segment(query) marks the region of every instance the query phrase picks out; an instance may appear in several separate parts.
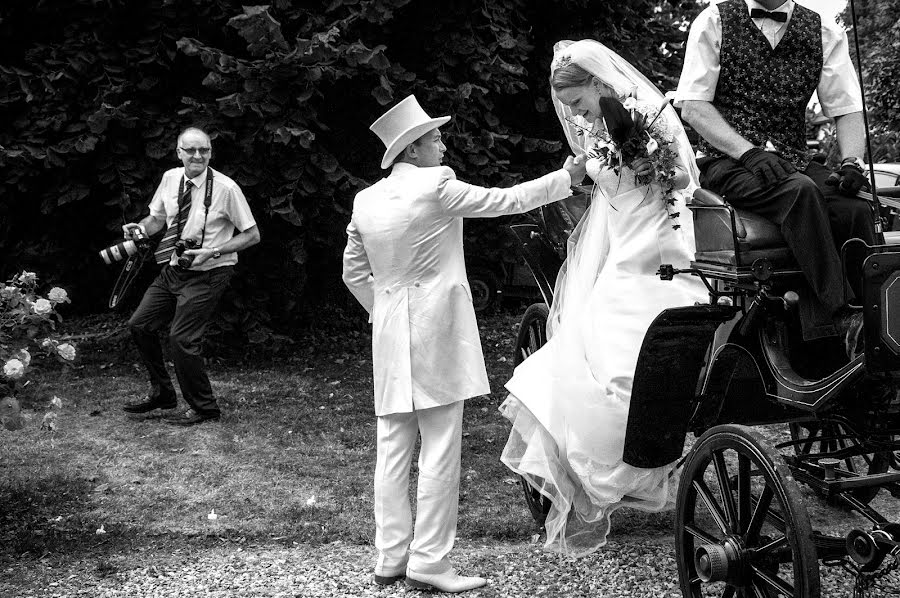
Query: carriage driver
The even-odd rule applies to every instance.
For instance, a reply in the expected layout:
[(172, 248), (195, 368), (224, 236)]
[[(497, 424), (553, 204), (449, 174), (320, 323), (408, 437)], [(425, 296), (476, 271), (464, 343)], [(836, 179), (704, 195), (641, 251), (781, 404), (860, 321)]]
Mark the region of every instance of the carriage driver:
[[(861, 94), (850, 59), (846, 34), (834, 22), (791, 0), (728, 0), (706, 7), (693, 22), (689, 33), (683, 69), (676, 94), (676, 105), (682, 107), (682, 116), (702, 137), (697, 153), (702, 186), (725, 197), (735, 207), (759, 214), (778, 225), (814, 295), (804, 299), (808, 308), (800, 313), (804, 340), (840, 334), (851, 359), (862, 350), (862, 312), (843, 301), (844, 276), (838, 249), (848, 239), (859, 238), (871, 245), (875, 243), (873, 218), (869, 204), (854, 197), (867, 183), (863, 174), (864, 134)], [(834, 118), (842, 162), (835, 173), (807, 156), (805, 119), (806, 106), (815, 91), (826, 115)], [(859, 297), (858, 280), (851, 276), (850, 285)]]

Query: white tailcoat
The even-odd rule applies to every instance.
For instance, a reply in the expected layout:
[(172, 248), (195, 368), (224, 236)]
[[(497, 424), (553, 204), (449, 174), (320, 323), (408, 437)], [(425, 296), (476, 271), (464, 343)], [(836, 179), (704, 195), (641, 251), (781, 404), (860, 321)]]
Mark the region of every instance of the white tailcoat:
[(370, 315), (373, 331), (374, 406), (377, 416), (407, 412), (445, 405), (490, 392), (464, 261), (462, 217), (492, 217), (524, 212), (568, 196), (571, 180), (565, 169), (506, 189), (477, 187), (457, 180), (450, 167), (422, 168), (404, 163), (396, 163), (389, 176), (357, 194), (347, 231), (348, 240), (343, 259), (343, 280)]

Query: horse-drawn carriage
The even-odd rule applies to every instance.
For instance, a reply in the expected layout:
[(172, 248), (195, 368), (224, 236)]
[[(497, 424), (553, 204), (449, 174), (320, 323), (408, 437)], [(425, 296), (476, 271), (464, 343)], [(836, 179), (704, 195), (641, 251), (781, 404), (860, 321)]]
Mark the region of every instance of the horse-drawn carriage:
[[(635, 373), (624, 451), (625, 462), (638, 467), (658, 467), (681, 460), (675, 515), (675, 548), (682, 592), (686, 596), (820, 596), (820, 562), (852, 571), (857, 589), (900, 578), (900, 421), (900, 248), (886, 232), (887, 242), (872, 248), (852, 241), (844, 250), (845, 261), (859, 264), (864, 303), (865, 353), (849, 362), (840, 349), (801, 343), (797, 314), (800, 273), (776, 226), (758, 216), (737, 210), (713, 193), (698, 189), (692, 201), (698, 252), (688, 271), (661, 265), (660, 277), (699, 275), (709, 289), (709, 303), (664, 310), (645, 334)], [(585, 195), (541, 209), (538, 223), (512, 227), (546, 302), (529, 306), (521, 324), (515, 348), (516, 365), (546, 342), (546, 320), (555, 280), (564, 258), (566, 238), (584, 209)], [(866, 522), (838, 534), (813, 531), (798, 481), (811, 488), (831, 504)], [(540, 523), (549, 506), (544, 497), (523, 481), (524, 494), (530, 511)], [(890, 205), (900, 199), (900, 188), (878, 190)], [(884, 515), (873, 506), (875, 497), (892, 505)], [(697, 438), (684, 456), (688, 431)]]

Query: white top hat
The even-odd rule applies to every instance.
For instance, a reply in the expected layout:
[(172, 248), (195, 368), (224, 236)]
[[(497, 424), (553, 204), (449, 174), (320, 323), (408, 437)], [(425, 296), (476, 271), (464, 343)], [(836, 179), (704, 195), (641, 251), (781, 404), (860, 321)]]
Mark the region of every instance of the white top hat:
[(437, 118), (432, 118), (421, 108), (414, 95), (410, 95), (394, 106), (372, 124), (370, 128), (381, 140), (387, 148), (381, 163), (382, 170), (390, 167), (396, 157), (411, 143), (429, 131), (445, 124), (450, 120), (451, 116), (444, 116)]

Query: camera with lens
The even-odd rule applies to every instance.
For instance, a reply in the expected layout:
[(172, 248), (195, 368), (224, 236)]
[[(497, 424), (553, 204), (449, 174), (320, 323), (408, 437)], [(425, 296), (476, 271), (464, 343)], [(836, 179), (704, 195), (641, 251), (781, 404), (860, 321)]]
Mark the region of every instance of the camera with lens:
[(190, 238), (188, 239), (183, 239), (176, 242), (174, 250), (177, 256), (177, 265), (182, 268), (187, 269), (192, 265), (195, 257), (194, 255), (184, 255), (184, 252), (189, 249), (196, 249), (200, 247), (199, 242), (195, 239)]
[(115, 244), (99, 252), (101, 257), (108, 266), (115, 262), (119, 262), (135, 254), (140, 250), (147, 249), (151, 244), (150, 240), (144, 232), (139, 228), (131, 228), (131, 238)]

